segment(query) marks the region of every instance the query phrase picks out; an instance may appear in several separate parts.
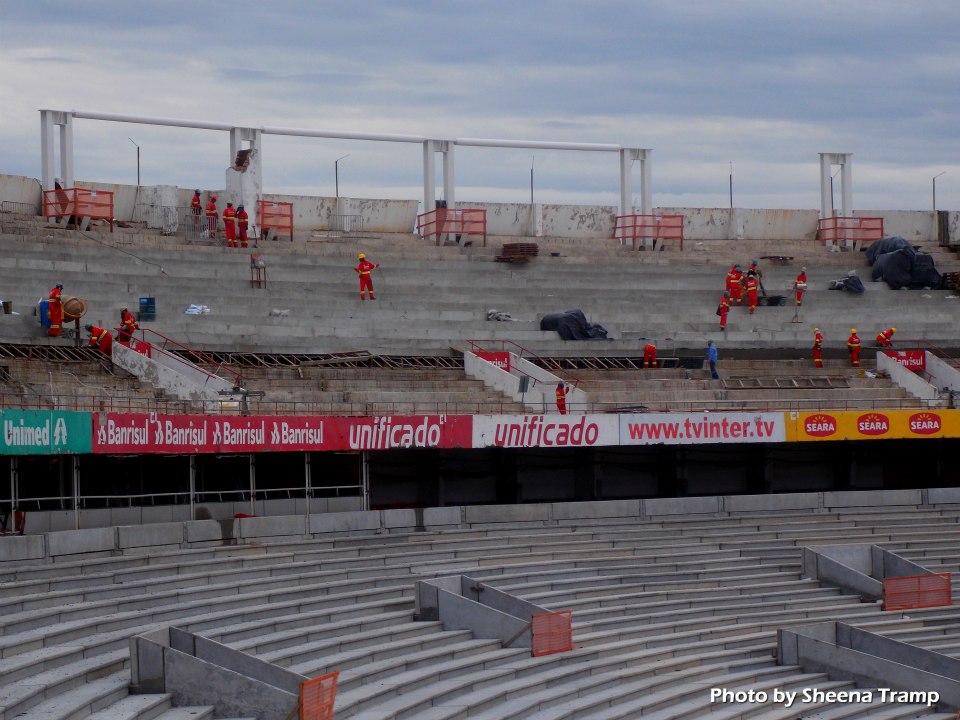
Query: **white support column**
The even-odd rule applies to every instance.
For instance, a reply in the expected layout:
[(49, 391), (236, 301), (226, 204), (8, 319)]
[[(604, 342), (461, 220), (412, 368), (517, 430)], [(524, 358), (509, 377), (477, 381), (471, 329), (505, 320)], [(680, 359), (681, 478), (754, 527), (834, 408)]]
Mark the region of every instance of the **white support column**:
[(630, 148), (622, 148), (619, 153), (620, 157), (620, 215), (634, 215), (634, 210), (632, 198), (632, 171), (633, 163), (639, 160), (641, 165), (640, 183), (641, 201), (640, 214), (650, 214), (652, 210), (652, 195), (650, 181), (651, 175), (649, 163), (649, 155), (652, 151), (648, 149)]
[(435, 187), (434, 144), (434, 140), (425, 140), (423, 143), (423, 181), (424, 185), (423, 208), (422, 212), (426, 213), (435, 209), (436, 198), (435, 191)]
[(830, 180), (832, 173), (832, 164), (831, 160), (833, 153), (819, 153), (820, 165), (820, 191), (821, 199), (820, 218), (825, 219), (831, 217), (833, 208), (832, 204)]
[(840, 217), (851, 217), (853, 212), (852, 195), (852, 153), (820, 153), (821, 219), (831, 217), (834, 209), (831, 185), (832, 169), (833, 165), (841, 165), (841, 200)]
[[(250, 216), (256, 218), (257, 203), (263, 196), (262, 189), (261, 150), (261, 130), (253, 128), (234, 127), (230, 131), (230, 156), (226, 172), (223, 203), (230, 201), (237, 207), (243, 205)], [(234, 164), (238, 151), (247, 149), (252, 150), (249, 156), (249, 163), (244, 171), (235, 170)]]
[(843, 217), (851, 217), (853, 214), (852, 189), (852, 154), (847, 153), (842, 155), (843, 159), (842, 165), (841, 176), (842, 196), (841, 209)]
[(360, 459), (361, 497), (361, 509), (365, 511), (370, 509), (370, 478), (369, 455), (369, 451), (363, 451), (360, 455)]
[(248, 457), (249, 477), (250, 501), (250, 515), (257, 515), (256, 508), (256, 468), (255, 455), (251, 453)]
[(42, 186), (45, 191), (53, 190), (56, 173), (56, 139), (54, 134), (55, 116), (60, 113), (49, 110), (41, 110), (41, 160)]
[(60, 175), (62, 182), (64, 188), (72, 188), (75, 186), (73, 148), (73, 116), (69, 113), (63, 113), (62, 122), (60, 126)]
[(443, 153), (442, 161), (444, 197), (450, 210), (456, 206), (455, 191), (454, 152), (454, 143), (447, 141), (442, 141), (438, 147), (439, 151)]
[(310, 532), (309, 518), (311, 510), (312, 488), (312, 476), (311, 453), (308, 451), (304, 453), (305, 493), (305, 511), (307, 532)]

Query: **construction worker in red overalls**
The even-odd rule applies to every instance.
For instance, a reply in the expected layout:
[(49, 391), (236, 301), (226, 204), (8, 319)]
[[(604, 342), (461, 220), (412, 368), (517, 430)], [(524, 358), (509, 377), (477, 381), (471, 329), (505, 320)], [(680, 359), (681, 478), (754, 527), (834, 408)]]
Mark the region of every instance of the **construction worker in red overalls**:
[(63, 288), (63, 284), (58, 284), (51, 289), (49, 294), (47, 310), (47, 314), (49, 321), (48, 336), (58, 336), (61, 334), (63, 314), (63, 308), (61, 296), (61, 292)]
[(742, 301), (742, 275), (739, 265), (734, 265), (728, 273), (726, 281), (726, 289), (731, 298), (731, 304), (741, 305)]
[(814, 331), (813, 357), (814, 363), (816, 368), (822, 368), (823, 366), (822, 354), (823, 336), (819, 328), (815, 326)]
[(855, 328), (852, 328), (847, 344), (851, 362), (853, 367), (860, 367), (860, 361), (861, 341)]
[(367, 291), (371, 300), (375, 300), (374, 291), (370, 274), (371, 270), (379, 267), (379, 264), (373, 263), (367, 260), (364, 253), (359, 253), (358, 258), (359, 262), (355, 270), (359, 275), (360, 289), (360, 299), (365, 300), (364, 291)]
[(747, 293), (747, 297), (749, 314), (754, 314), (758, 301), (758, 278), (756, 273), (752, 270), (747, 273), (746, 280), (744, 284)]
[(720, 330), (724, 332), (726, 331), (727, 318), (730, 308), (730, 296), (729, 292), (724, 292), (717, 310), (717, 313), (720, 317)]
[(240, 246), (244, 248), (248, 247), (248, 233), (249, 215), (245, 210), (243, 205), (238, 206), (236, 215), (239, 231), (239, 236)]
[(885, 348), (893, 347), (891, 338), (897, 329), (892, 327), (882, 331), (876, 336), (876, 342), (878, 347)]
[(200, 218), (202, 214), (202, 204), (200, 194), (200, 190), (196, 189), (190, 203), (191, 212), (193, 219), (193, 228), (195, 232), (199, 232), (200, 226)]
[(802, 301), (803, 295), (806, 291), (807, 287), (807, 278), (805, 270), (805, 267), (803, 267), (795, 280), (793, 287), (795, 294), (795, 303), (796, 307), (802, 306)]
[(132, 338), (133, 334), (139, 327), (138, 323), (134, 315), (125, 307), (121, 309), (121, 321), (117, 339), (121, 342), (129, 342)]
[(563, 415), (567, 414), (566, 405), (566, 398), (570, 391), (570, 387), (565, 386), (563, 382), (559, 382), (555, 391), (556, 397), (556, 404), (559, 414)]
[(643, 363), (644, 368), (657, 368), (657, 363), (656, 346), (652, 343), (647, 343), (644, 348)]
[(91, 325), (86, 325), (85, 329), (90, 335), (88, 346), (98, 348), (102, 353), (108, 357), (112, 356), (112, 334), (106, 329)]
[(216, 205), (217, 195), (212, 194), (206, 206), (205, 213), (209, 238), (213, 240), (217, 240), (218, 230), (218, 224), (219, 216)]
[(236, 215), (236, 211), (233, 207), (232, 202), (228, 202), (223, 213), (223, 220), (225, 228), (225, 234), (228, 247), (237, 247), (236, 238), (236, 227), (235, 223)]

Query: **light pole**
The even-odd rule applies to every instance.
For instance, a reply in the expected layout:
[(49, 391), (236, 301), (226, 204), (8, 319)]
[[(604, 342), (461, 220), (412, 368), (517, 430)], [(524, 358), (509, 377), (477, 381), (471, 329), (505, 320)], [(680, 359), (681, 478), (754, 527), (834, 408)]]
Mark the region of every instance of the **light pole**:
[(535, 155), (531, 155), (530, 181), (530, 204), (532, 209), (534, 202), (534, 171)]
[(932, 206), (933, 212), (936, 212), (936, 182), (937, 178), (947, 173), (944, 171), (932, 177)]
[(729, 187), (729, 199), (730, 209), (733, 210), (733, 164), (730, 160)]
[(335, 191), (336, 199), (337, 211), (339, 211), (339, 195), (338, 172), (338, 163), (345, 158), (349, 157), (349, 153), (335, 160)]
[(140, 148), (138, 144), (129, 137), (128, 136), (128, 140), (136, 147), (137, 157), (137, 186), (140, 187)]
[(842, 171), (842, 167), (837, 169), (837, 171), (832, 174), (830, 178), (831, 207), (831, 216), (836, 216), (834, 201), (834, 178)]

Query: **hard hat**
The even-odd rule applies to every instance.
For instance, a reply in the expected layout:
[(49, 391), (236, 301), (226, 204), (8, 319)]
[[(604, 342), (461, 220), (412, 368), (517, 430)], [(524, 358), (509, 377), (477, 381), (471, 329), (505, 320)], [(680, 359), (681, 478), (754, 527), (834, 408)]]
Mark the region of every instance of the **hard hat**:
[(806, 271), (805, 265), (804, 267), (801, 267), (801, 272), (805, 273)]
[(358, 259), (365, 259), (365, 257), (366, 257), (364, 253), (359, 253), (358, 255)]
[(199, 189), (195, 189), (195, 194), (199, 195), (200, 194), (200, 190)]
[(753, 259), (751, 262), (752, 265), (756, 265), (758, 264), (758, 260), (757, 259)]
[(814, 327), (813, 330), (816, 333), (820, 332), (820, 328), (818, 327)]
[(896, 332), (896, 328), (892, 328), (890, 329), (891, 333), (895, 333)]
[(56, 287), (57, 289), (62, 291), (64, 288), (65, 287), (61, 284), (57, 284)]
[(93, 326), (89, 324), (88, 324), (84, 326), (84, 329), (89, 332), (92, 332), (93, 328)]
[(217, 195), (215, 194), (211, 194), (210, 197), (211, 200), (217, 200)]
[(128, 311), (128, 308), (126, 307), (122, 307), (121, 310), (122, 314), (123, 313)]
[(856, 334), (857, 332), (856, 328), (851, 328), (850, 332), (852, 333), (850, 334)]
[(227, 206), (229, 207), (232, 207), (232, 202), (227, 202)]
[(244, 204), (243, 206), (242, 204), (238, 206), (238, 210), (243, 210), (244, 208)]

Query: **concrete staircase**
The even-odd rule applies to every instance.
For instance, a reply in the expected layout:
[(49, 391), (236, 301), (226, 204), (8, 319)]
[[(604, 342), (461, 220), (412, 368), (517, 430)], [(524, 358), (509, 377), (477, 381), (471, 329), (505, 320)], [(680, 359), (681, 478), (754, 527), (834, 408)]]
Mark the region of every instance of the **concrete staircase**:
[[(898, 326), (898, 339), (921, 338), (948, 345), (954, 342), (954, 314), (948, 291), (891, 291), (883, 284), (867, 282), (867, 293), (857, 296), (825, 289), (853, 266), (869, 281), (869, 270), (864, 256), (830, 252), (813, 242), (778, 243), (775, 253), (793, 255), (792, 264), (764, 266), (767, 291), (786, 295), (801, 263), (807, 266), (810, 287), (800, 323), (791, 323), (793, 306), (761, 308), (751, 317), (743, 307), (733, 309), (725, 337), (719, 333), (715, 311), (729, 266), (773, 251), (767, 242), (703, 242), (684, 252), (633, 252), (608, 239), (575, 240), (539, 239), (541, 255), (526, 267), (492, 262), (504, 238), (494, 239), (487, 248), (436, 247), (409, 234), (352, 240), (274, 242), (257, 250), (267, 257), (270, 282), (266, 289), (249, 286), (249, 253), (184, 243), (179, 239), (133, 230), (78, 232), (47, 227), (35, 217), (0, 223), (0, 244), (9, 249), (0, 263), (5, 275), (4, 299), (12, 300), (16, 311), (28, 313), (55, 282), (63, 282), (66, 294), (86, 297), (90, 322), (112, 324), (120, 306), (135, 306), (141, 296), (156, 297), (158, 318), (149, 326), (193, 347), (238, 351), (327, 352), (358, 350), (392, 353), (445, 353), (471, 339), (492, 343), (509, 339), (542, 354), (635, 354), (649, 337), (666, 353), (684, 349), (701, 350), (710, 337), (722, 348), (769, 348), (807, 352), (814, 324), (822, 328), (829, 348), (841, 348), (852, 325), (868, 340), (883, 326)], [(576, 307), (607, 328), (613, 340), (569, 343), (539, 329), (539, 316)], [(376, 278), (378, 301), (359, 302), (353, 265), (359, 248), (383, 265)], [(0, 339), (63, 343), (43, 337), (34, 317), (0, 316)], [(519, 323), (489, 322), (484, 318), (491, 307), (512, 314)], [(189, 303), (210, 306), (210, 315), (190, 316), (182, 312)], [(940, 257), (941, 270), (959, 268), (955, 255)]]
[[(132, 555), (60, 557), (55, 564), (0, 564), (0, 720), (15, 717), (182, 718), (165, 696), (127, 696), (129, 635), (172, 623), (307, 675), (340, 670), (337, 718), (613, 718), (654, 717), (793, 718), (818, 711), (821, 717), (946, 719), (949, 715), (910, 705), (811, 703), (789, 709), (770, 703), (710, 703), (709, 688), (753, 690), (780, 688), (852, 689), (851, 683), (772, 664), (778, 626), (836, 618), (877, 631), (930, 642), (953, 643), (954, 610), (936, 609), (891, 613), (800, 577), (800, 548), (808, 543), (874, 542), (935, 567), (955, 569), (960, 547), (960, 510), (925, 507), (857, 508), (835, 512), (779, 511), (653, 520), (600, 518), (563, 525), (511, 521), (480, 523), (447, 532), (327, 535), (281, 543), (193, 548), (152, 552), (147, 547)], [(462, 572), (547, 607), (574, 609), (576, 650), (540, 658), (413, 618), (412, 580)]]

